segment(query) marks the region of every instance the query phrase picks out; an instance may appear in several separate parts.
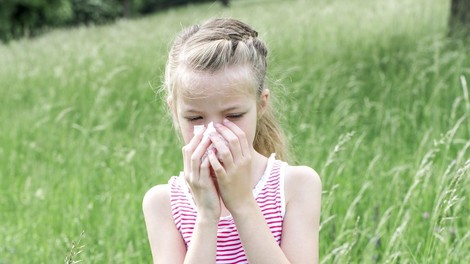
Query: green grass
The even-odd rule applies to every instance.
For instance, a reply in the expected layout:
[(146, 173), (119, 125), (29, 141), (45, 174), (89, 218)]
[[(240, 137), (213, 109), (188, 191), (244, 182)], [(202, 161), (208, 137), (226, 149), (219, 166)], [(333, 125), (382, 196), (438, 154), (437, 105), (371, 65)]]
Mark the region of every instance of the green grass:
[(141, 200), (146, 190), (155, 184), (162, 183), (181, 169), (180, 146), (161, 101), (154, 91), (160, 84), (166, 56), (171, 40), (182, 27), (216, 16), (228, 16), (242, 19), (256, 27), (270, 48), (270, 82), (298, 163), (310, 165), (320, 173), (324, 189), (322, 209), (320, 252), (322, 263), (470, 263), (470, 211), (468, 197), (470, 189), (470, 102), (464, 82), (470, 83), (470, 50), (462, 41), (447, 39), (448, 2), (439, 0), (285, 1), (238, 0), (226, 11), (218, 3), (174, 9), (153, 16), (106, 26), (54, 31), (32, 40), (19, 40), (0, 47), (0, 238), (0, 263), (58, 263), (82, 249), (75, 258), (87, 263), (149, 263), (151, 259), (141, 208)]

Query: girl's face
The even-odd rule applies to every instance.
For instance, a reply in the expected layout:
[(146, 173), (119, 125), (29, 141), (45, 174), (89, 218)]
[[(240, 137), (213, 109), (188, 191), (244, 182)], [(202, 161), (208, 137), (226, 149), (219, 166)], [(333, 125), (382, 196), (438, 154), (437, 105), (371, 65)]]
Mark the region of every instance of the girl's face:
[(210, 122), (221, 123), (225, 118), (236, 124), (245, 133), (249, 144), (253, 146), (257, 122), (258, 104), (261, 113), (264, 109), (268, 99), (269, 91), (265, 90), (261, 95), (258, 102), (250, 71), (247, 66), (233, 66), (226, 69), (213, 73), (200, 73), (190, 72), (186, 74), (179, 91), (176, 100), (173, 110), (179, 126), (185, 145), (193, 138), (194, 125), (203, 125), (207, 126)]

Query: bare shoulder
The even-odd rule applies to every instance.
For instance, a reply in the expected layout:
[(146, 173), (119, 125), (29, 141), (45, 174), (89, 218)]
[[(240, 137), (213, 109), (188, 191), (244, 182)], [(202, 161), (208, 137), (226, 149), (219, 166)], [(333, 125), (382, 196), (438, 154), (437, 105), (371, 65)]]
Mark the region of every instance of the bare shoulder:
[(149, 189), (144, 196), (142, 205), (144, 214), (156, 213), (160, 213), (166, 211), (165, 209), (170, 208), (170, 192), (168, 184), (160, 184), (162, 185), (157, 185)]
[(148, 190), (144, 196), (142, 205), (147, 232), (154, 263), (183, 263), (184, 257), (186, 250), (183, 240), (175, 225), (171, 209), (170, 196), (170, 186), (166, 184), (155, 186)]
[(284, 221), (281, 247), (292, 263), (318, 263), (319, 241), (320, 212), (321, 208), (321, 195), (322, 189), (320, 177), (313, 169), (307, 166), (287, 166), (285, 171), (284, 186), (285, 201), (286, 208)]
[(322, 186), (320, 177), (315, 170), (307, 166), (287, 166), (285, 176), (285, 185), (286, 194), (288, 198), (295, 196), (302, 195), (311, 195), (316, 196), (321, 195)]

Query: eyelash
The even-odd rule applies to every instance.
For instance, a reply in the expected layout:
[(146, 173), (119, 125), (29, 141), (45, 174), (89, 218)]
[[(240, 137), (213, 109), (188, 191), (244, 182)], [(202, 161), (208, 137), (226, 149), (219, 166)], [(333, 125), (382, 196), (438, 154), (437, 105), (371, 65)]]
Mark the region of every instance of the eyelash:
[(234, 119), (239, 119), (245, 115), (243, 114), (234, 114), (232, 115), (228, 115), (227, 118)]
[(196, 116), (198, 117), (187, 117), (186, 119), (191, 122), (194, 122), (203, 118), (200, 116)]
[[(201, 116), (198, 116), (194, 117), (186, 117), (186, 121), (187, 120), (190, 122), (198, 122), (196, 121), (200, 120), (204, 118)], [(239, 119), (243, 117), (244, 115), (244, 113), (240, 114), (237, 114), (227, 115), (227, 118), (232, 119)]]

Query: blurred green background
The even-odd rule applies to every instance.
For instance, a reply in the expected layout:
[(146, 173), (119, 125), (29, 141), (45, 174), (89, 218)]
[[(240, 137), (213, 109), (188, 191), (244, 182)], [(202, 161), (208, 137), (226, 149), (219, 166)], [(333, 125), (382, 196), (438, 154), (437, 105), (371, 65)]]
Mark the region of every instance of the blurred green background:
[[(7, 41), (16, 38), (26, 36), (34, 36), (55, 27), (67, 27), (79, 25), (102, 24), (111, 22), (123, 17), (125, 18), (136, 17), (161, 11), (171, 7), (199, 3), (208, 2), (211, 0), (3, 0), (0, 5), (0, 40)], [(228, 0), (224, 0), (220, 4), (227, 5)]]
[(213, 1), (170, 8), (145, 17), (119, 18), (113, 23), (73, 27), (45, 28), (36, 37), (13, 39), (0, 46), (0, 228), (0, 263), (57, 263), (66, 260), (81, 260), (85, 263), (150, 263), (151, 259), (141, 207), (142, 196), (153, 185), (163, 183), (181, 170), (181, 148), (158, 91), (171, 41), (182, 28), (215, 17), (231, 17), (240, 19), (255, 27), (269, 47), (269, 83), (297, 162), (315, 168), (322, 178), (323, 190), (320, 254), (322, 263), (470, 263), (470, 216), (468, 196), (470, 189), (470, 105), (468, 84), (470, 77), (470, 49), (466, 37), (449, 37), (450, 1), (434, 0), (296, 0), (288, 1), (254, 0), (232, 0), (228, 9)]

